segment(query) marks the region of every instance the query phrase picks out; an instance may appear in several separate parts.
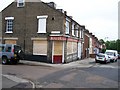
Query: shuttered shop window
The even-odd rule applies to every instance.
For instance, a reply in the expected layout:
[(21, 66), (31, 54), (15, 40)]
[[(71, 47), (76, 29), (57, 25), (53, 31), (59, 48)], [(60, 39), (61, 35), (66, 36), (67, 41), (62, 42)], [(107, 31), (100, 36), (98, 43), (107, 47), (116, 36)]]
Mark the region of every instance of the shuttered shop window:
[(33, 41), (33, 54), (36, 55), (47, 55), (47, 41)]
[(73, 42), (73, 53), (77, 53), (77, 42)]
[(55, 41), (54, 44), (54, 55), (62, 55), (62, 50), (63, 42), (59, 41)]
[(73, 53), (73, 49), (72, 42), (67, 42), (67, 55), (68, 55)]

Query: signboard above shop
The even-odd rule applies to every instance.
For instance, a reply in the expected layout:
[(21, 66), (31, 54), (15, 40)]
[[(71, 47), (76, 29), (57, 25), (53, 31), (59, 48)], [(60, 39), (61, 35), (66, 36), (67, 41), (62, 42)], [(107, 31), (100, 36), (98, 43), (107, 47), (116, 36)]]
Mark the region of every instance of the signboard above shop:
[(69, 41), (74, 42), (79, 42), (79, 40), (77, 39), (67, 37), (61, 36), (52, 36), (51, 35), (50, 40), (55, 40), (59, 41), (57, 40), (62, 41), (67, 41), (65, 40)]

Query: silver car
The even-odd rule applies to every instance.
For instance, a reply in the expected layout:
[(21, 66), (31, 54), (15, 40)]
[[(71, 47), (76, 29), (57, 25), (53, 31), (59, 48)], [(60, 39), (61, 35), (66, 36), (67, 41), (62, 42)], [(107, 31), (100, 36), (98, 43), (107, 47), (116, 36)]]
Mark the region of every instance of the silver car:
[(6, 64), (10, 63), (13, 64), (17, 64), (21, 58), (22, 60), (24, 55), (22, 50), (20, 46), (19, 45), (9, 44), (0, 44), (0, 57), (2, 64)]
[(106, 63), (110, 62), (110, 57), (106, 54), (100, 53), (96, 55), (95, 60), (96, 63), (101, 62), (105, 62)]

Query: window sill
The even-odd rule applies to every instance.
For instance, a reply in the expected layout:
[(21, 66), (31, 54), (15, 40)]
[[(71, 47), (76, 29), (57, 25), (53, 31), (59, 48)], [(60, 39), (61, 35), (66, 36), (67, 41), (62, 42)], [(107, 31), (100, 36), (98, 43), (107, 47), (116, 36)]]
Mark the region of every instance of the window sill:
[(46, 32), (36, 32), (39, 34), (46, 34)]
[(14, 32), (4, 32), (6, 33), (10, 33), (10, 34)]

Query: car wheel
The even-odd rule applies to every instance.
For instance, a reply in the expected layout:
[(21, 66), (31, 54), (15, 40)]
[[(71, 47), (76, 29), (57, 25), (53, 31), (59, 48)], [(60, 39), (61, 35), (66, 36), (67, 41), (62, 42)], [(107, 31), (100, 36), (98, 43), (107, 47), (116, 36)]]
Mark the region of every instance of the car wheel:
[(97, 63), (99, 63), (99, 61), (97, 60), (94, 61)]
[(117, 59), (114, 61), (117, 62)]
[(105, 61), (105, 64), (107, 64), (107, 61)]
[(2, 64), (7, 64), (8, 62), (8, 61), (7, 57), (2, 57)]
[(113, 63), (115, 61), (112, 59), (109, 61)]

